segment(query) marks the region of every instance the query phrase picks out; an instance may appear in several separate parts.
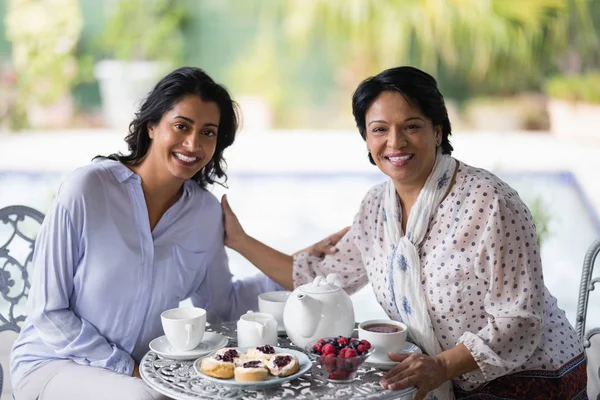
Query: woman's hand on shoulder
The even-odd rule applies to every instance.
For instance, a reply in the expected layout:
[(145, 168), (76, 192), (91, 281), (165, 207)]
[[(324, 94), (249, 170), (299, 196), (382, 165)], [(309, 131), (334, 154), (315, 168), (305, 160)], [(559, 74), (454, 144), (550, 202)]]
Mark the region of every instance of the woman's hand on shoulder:
[(228, 202), (226, 195), (222, 195), (221, 203), (223, 214), (225, 235), (224, 242), (227, 247), (237, 250), (237, 248), (242, 241), (247, 236), (237, 217), (231, 208)]
[(336, 245), (341, 239), (351, 228), (348, 226), (337, 232), (314, 244), (293, 254), (293, 255), (305, 252), (317, 257), (323, 257), (328, 254), (335, 254), (337, 251)]
[(393, 353), (388, 353), (389, 358), (394, 361), (398, 361), (400, 363), (390, 370), (380, 381), (381, 386), (389, 390), (400, 390), (415, 386), (418, 390), (415, 396), (415, 400), (422, 400), (430, 392), (436, 389), (445, 382), (449, 380), (445, 364), (438, 358), (418, 353), (407, 354)]

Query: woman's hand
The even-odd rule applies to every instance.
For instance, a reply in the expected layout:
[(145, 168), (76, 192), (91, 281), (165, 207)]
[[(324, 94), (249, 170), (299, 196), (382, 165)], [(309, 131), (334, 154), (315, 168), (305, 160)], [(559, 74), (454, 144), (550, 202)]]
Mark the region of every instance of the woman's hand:
[(423, 400), (427, 394), (437, 388), (449, 379), (445, 363), (439, 358), (417, 353), (408, 354), (388, 353), (388, 355), (391, 360), (400, 362), (400, 364), (391, 369), (380, 381), (381, 386), (390, 390), (398, 390), (415, 386), (418, 390), (415, 396), (415, 400)]
[(235, 215), (228, 202), (226, 195), (222, 196), (221, 204), (223, 212), (225, 234), (224, 243), (226, 246), (237, 251), (239, 245), (244, 239), (247, 236), (236, 215)]
[(327, 254), (334, 254), (338, 251), (335, 246), (344, 235), (349, 231), (350, 227), (345, 227), (345, 228), (310, 246), (304, 249), (294, 253), (294, 255), (300, 253), (306, 252), (314, 256), (321, 257), (325, 256)]

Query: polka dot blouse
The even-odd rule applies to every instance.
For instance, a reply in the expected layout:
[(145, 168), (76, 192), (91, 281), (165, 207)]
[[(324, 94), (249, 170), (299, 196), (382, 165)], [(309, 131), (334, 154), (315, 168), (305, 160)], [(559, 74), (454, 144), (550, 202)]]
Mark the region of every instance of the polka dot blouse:
[[(471, 390), (502, 375), (525, 370), (555, 370), (582, 352), (582, 347), (574, 330), (567, 320), (564, 311), (558, 308), (557, 301), (545, 287), (535, 228), (530, 212), (514, 190), (490, 172), (458, 162), (458, 170), (451, 191), (438, 207), (430, 222), (426, 236), (420, 248), (422, 288), (425, 292), (431, 319), (436, 336), (445, 351), (461, 342), (468, 348), (480, 369), (456, 378), (454, 383), (465, 390)], [(294, 286), (309, 282), (318, 274), (338, 273), (342, 278), (346, 291), (351, 294), (370, 282), (379, 303), (392, 319), (400, 319), (396, 313), (387, 277), (387, 255), (383, 248), (383, 183), (372, 188), (366, 195), (350, 230), (338, 244), (337, 254), (319, 258), (303, 253), (294, 256)]]

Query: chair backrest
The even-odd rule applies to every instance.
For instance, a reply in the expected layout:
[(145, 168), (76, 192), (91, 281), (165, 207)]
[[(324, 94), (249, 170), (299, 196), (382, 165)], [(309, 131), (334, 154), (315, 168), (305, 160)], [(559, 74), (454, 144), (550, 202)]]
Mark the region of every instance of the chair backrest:
[(591, 399), (600, 400), (600, 327), (596, 327), (590, 330), (586, 334), (586, 321), (590, 292), (594, 290), (595, 284), (600, 282), (600, 277), (593, 278), (593, 270), (596, 259), (600, 253), (600, 240), (596, 240), (590, 247), (587, 252), (584, 261), (579, 291), (579, 295), (577, 308), (576, 327), (577, 333), (584, 344), (585, 351), (588, 358), (588, 397)]
[(44, 218), (44, 214), (32, 208), (25, 206), (11, 206), (0, 209), (0, 332), (8, 330), (19, 332), (26, 315), (26, 303), (30, 287), (28, 268), (32, 260), (35, 241), (40, 226)]

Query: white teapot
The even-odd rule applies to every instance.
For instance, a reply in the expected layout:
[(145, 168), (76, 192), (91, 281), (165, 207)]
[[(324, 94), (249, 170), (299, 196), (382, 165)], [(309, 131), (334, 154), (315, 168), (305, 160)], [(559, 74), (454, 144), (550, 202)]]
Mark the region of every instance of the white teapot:
[(352, 302), (349, 296), (342, 288), (341, 278), (336, 274), (332, 273), (326, 277), (318, 276), (310, 283), (302, 285), (295, 289), (286, 302), (283, 314), (283, 321), (288, 336), (296, 346), (303, 347), (311, 341), (327, 337), (338, 336), (349, 336), (353, 333), (355, 320)]

